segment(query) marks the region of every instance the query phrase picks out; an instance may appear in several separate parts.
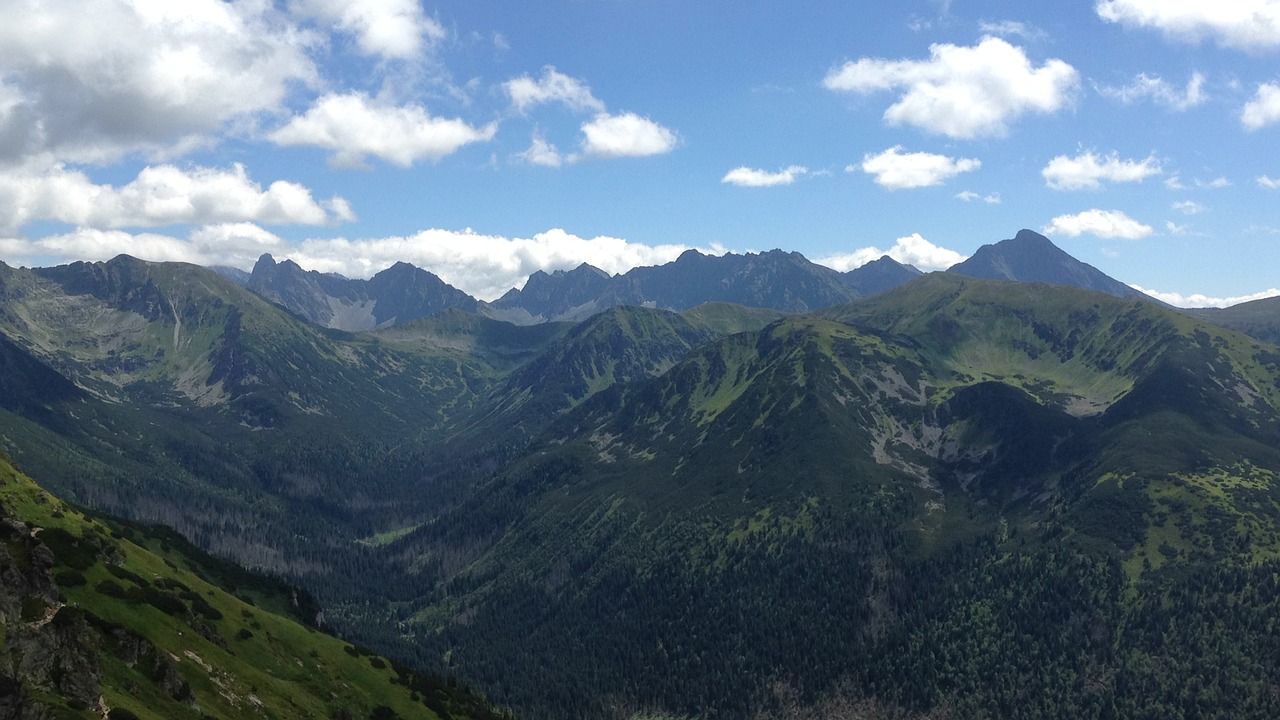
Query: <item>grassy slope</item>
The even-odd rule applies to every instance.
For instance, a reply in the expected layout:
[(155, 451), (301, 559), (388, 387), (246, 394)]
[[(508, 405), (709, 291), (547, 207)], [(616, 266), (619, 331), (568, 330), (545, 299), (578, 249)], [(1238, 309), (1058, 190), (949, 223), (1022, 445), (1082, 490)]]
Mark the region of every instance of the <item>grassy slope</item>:
[[(327, 718), (344, 709), (356, 718), (370, 717), (381, 705), (403, 718), (440, 718), (428, 705), (458, 717), (496, 717), (481, 700), (444, 683), (412, 676), (391, 663), (266, 608), (275, 605), (284, 609), (293, 603), (274, 585), (225, 568), (174, 537), (143, 531), (106, 518), (87, 515), (51, 497), (0, 457), (0, 498), (5, 510), (36, 529), (36, 538), (49, 538), (63, 606), (56, 613), (82, 616), (96, 632), (85, 646), (96, 651), (100, 665), (102, 698), (108, 708), (127, 710), (143, 719), (238, 718), (250, 714), (279, 718)], [(144, 638), (162, 658), (151, 670), (135, 656), (113, 650), (112, 637)], [(219, 568), (246, 584), (240, 598), (209, 582)], [(176, 691), (157, 682), (166, 673), (154, 667), (171, 668), (186, 687)], [(20, 618), (4, 618), (7, 638), (16, 634)], [(66, 703), (45, 687), (40, 694), (55, 704)], [(70, 703), (66, 717), (91, 717)]]

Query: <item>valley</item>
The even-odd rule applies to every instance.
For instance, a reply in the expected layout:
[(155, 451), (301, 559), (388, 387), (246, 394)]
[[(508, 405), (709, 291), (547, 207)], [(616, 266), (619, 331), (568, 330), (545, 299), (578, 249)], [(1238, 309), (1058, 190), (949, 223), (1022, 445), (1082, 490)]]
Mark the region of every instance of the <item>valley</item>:
[[(494, 703), (521, 718), (726, 718), (1269, 717), (1279, 713), (1275, 577), (1280, 576), (1280, 357), (1267, 301), (1222, 311), (1179, 312), (1075, 260), (1038, 234), (1025, 230), (946, 272), (923, 273), (887, 259), (841, 274), (789, 252), (712, 256), (691, 252), (670, 263), (612, 276), (589, 266), (538, 276), (490, 304), (471, 299), (427, 271), (400, 264), (365, 282), (311, 272), (265, 255), (249, 276), (127, 257), (41, 269), (0, 267), (0, 447), (43, 491), (9, 468), (5, 507), (23, 506), (27, 523), (135, 543), (80, 570), (97, 588), (117, 566), (142, 577), (165, 564), (137, 553), (158, 549), (165, 525), (203, 551), (305, 589), (339, 637), (390, 660), (409, 696), (394, 712), (408, 718), (415, 694), (441, 717), (485, 717)], [(476, 688), (457, 696), (416, 691), (408, 667)], [(242, 606), (210, 584), (220, 614), (234, 620)], [(119, 690), (105, 692), (108, 703), (130, 703)], [(371, 700), (360, 700), (356, 718), (375, 711)], [(88, 604), (87, 588), (61, 591)]]

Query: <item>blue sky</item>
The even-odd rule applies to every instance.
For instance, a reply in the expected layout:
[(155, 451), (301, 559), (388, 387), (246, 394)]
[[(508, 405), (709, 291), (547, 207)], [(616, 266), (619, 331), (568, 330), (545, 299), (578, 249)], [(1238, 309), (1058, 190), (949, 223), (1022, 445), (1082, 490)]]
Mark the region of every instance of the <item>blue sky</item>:
[(1072, 255), (1179, 305), (1223, 304), (1280, 290), (1280, 0), (1027, 2), (669, 2), (665, 0), (553, 0), (537, 3), (392, 0), (2, 1), (6, 22), (0, 30), (0, 259), (11, 264), (41, 265), (118, 255), (249, 267), (262, 251), (320, 270), (364, 277), (404, 259), (480, 297), (493, 298), (535, 270), (567, 268), (586, 261), (612, 272), (668, 261), (690, 246), (710, 252), (791, 249), (843, 271), (887, 252), (924, 270), (940, 269), (1024, 227), (1042, 231)]

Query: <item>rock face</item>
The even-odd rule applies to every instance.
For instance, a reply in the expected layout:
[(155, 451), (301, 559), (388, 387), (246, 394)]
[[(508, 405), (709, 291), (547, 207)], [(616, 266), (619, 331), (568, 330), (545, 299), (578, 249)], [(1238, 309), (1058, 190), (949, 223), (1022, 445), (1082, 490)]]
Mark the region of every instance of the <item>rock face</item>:
[(1045, 283), (1100, 291), (1121, 298), (1151, 298), (1089, 265), (1074, 258), (1056, 246), (1047, 238), (1031, 230), (1022, 229), (1012, 238), (979, 248), (969, 259), (949, 268), (948, 272), (975, 278)]
[(0, 623), (7, 631), (0, 659), (0, 718), (36, 718), (44, 716), (45, 706), (31, 697), (37, 694), (58, 694), (84, 707), (95, 705), (100, 695), (100, 672), (88, 625), (80, 612), (63, 607), (53, 575), (54, 555), (29, 528), (0, 507)]
[(388, 325), (405, 322), (453, 308), (474, 312), (479, 309), (479, 301), (449, 285), (432, 273), (401, 262), (367, 280), (349, 279), (339, 275), (304, 270), (290, 259), (278, 262), (268, 253), (259, 258), (245, 286), (260, 296), (320, 326), (349, 331), (369, 330)]

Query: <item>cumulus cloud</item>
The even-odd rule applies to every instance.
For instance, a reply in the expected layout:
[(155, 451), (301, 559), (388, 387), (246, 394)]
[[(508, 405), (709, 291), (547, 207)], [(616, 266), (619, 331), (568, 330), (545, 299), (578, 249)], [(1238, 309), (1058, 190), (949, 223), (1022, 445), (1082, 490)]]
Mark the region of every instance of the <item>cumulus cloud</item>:
[(917, 233), (907, 236), (898, 238), (893, 246), (886, 251), (873, 246), (859, 249), (849, 253), (837, 254), (817, 259), (813, 261), (841, 272), (846, 272), (878, 259), (886, 255), (898, 262), (911, 265), (923, 271), (944, 270), (967, 259), (963, 254), (935, 245)]
[(308, 52), (319, 38), (288, 24), (271, 3), (195, 0), (179, 3), (149, 2), (124, 3), (107, 0), (62, 0), (54, 3), (11, 3), (5, 10), (4, 22), (0, 24), (0, 76), (8, 84), (0, 86), (0, 160), (13, 162), (45, 152), (68, 162), (106, 162), (132, 152), (177, 154), (198, 145), (209, 136), (246, 117), (280, 110), (292, 87), (317, 83), (317, 72)]
[(1130, 104), (1144, 100), (1149, 100), (1173, 110), (1183, 111), (1201, 104), (1208, 99), (1203, 89), (1206, 76), (1196, 71), (1183, 89), (1179, 89), (1158, 76), (1151, 76), (1144, 73), (1140, 74), (1129, 84), (1121, 87), (1099, 86), (1098, 91), (1105, 96), (1115, 98), (1126, 104)]
[(692, 248), (686, 245), (649, 245), (606, 236), (583, 238), (557, 228), (526, 238), (511, 238), (465, 230), (428, 229), (409, 236), (358, 239), (320, 238), (291, 243), (251, 223), (234, 223), (199, 228), (185, 238), (156, 234), (132, 234), (124, 231), (85, 229), (32, 241), (11, 239), (0, 241), (0, 252), (10, 261), (26, 264), (45, 264), (75, 260), (105, 260), (123, 253), (149, 260), (190, 262), (205, 265), (223, 265), (249, 269), (263, 251), (292, 259), (305, 269), (336, 273), (364, 279), (402, 260), (433, 272), (451, 284), (485, 301), (494, 299), (513, 287), (520, 287), (534, 271), (570, 270), (584, 261), (615, 275), (635, 267), (668, 263), (690, 248), (711, 254), (723, 254), (722, 247)]
[(963, 191), (954, 196), (958, 199), (967, 202), (980, 200), (985, 203), (990, 204), (1001, 204), (1001, 199), (1000, 193), (996, 192), (984, 196), (979, 193), (971, 191)]
[(517, 111), (523, 113), (534, 106), (551, 102), (560, 102), (572, 110), (599, 113), (605, 112), (605, 104), (595, 97), (586, 83), (557, 71), (553, 66), (545, 66), (541, 78), (535, 79), (527, 74), (508, 81), (502, 84)]
[(1256, 178), (1258, 185), (1264, 188), (1273, 190), (1280, 189), (1280, 179), (1275, 179), (1265, 175), (1263, 175)]
[(1131, 284), (1130, 287), (1173, 306), (1188, 308), (1205, 307), (1212, 307), (1223, 308), (1245, 302), (1280, 296), (1280, 289), (1273, 288), (1259, 292), (1241, 296), (1225, 297), (1218, 297), (1197, 293), (1186, 295), (1174, 292), (1162, 292)]
[(521, 153), (516, 155), (517, 159), (529, 164), (547, 167), (559, 167), (563, 161), (563, 157), (555, 146), (547, 141), (542, 135), (535, 133), (532, 138), (530, 147)]
[(755, 169), (742, 166), (732, 169), (722, 177), (721, 183), (731, 184), (743, 187), (766, 187), (792, 184), (800, 177), (809, 172), (807, 168), (799, 165), (794, 165), (775, 172), (770, 172), (760, 169)]
[(1132, 27), (1156, 29), (1170, 37), (1192, 42), (1210, 39), (1222, 46), (1249, 51), (1265, 50), (1280, 47), (1280, 3), (1275, 0), (1229, 0), (1222, 2), (1171, 2), (1167, 0), (1100, 0), (1095, 7), (1097, 14), (1104, 20)]
[(1062, 215), (1055, 218), (1041, 230), (1047, 235), (1064, 235), (1070, 237), (1076, 237), (1082, 234), (1090, 234), (1103, 239), (1140, 239), (1151, 235), (1154, 231), (1152, 227), (1138, 222), (1121, 211), (1092, 209), (1073, 215)]
[(865, 94), (885, 90), (902, 91), (898, 101), (885, 110), (884, 119), (891, 125), (909, 124), (930, 132), (958, 138), (1005, 135), (1012, 121), (1027, 113), (1053, 113), (1067, 106), (1078, 83), (1078, 73), (1071, 65), (1053, 58), (1036, 68), (1021, 49), (1002, 39), (988, 36), (972, 48), (943, 43), (931, 45), (929, 60), (894, 60), (863, 58), (830, 71), (824, 80), (827, 89)]
[(1270, 83), (1259, 84), (1254, 98), (1247, 102), (1241, 113), (1241, 122), (1246, 129), (1253, 131), (1280, 121), (1280, 84)]
[(313, 146), (333, 151), (332, 162), (336, 167), (365, 168), (367, 157), (371, 155), (401, 167), (408, 167), (420, 160), (437, 160), (454, 152), (466, 144), (491, 140), (496, 131), (496, 125), (491, 124), (482, 128), (473, 127), (462, 120), (433, 117), (420, 105), (393, 106), (374, 101), (363, 93), (325, 94), (303, 115), (294, 117), (286, 125), (269, 134), (270, 141), (282, 146)]
[(425, 15), (418, 0), (293, 0), (289, 5), (294, 14), (332, 24), (338, 29), (354, 36), (361, 52), (367, 55), (406, 60), (421, 56), (427, 43), (442, 40), (446, 35), (444, 27), (436, 20)]
[(1058, 190), (1098, 189), (1102, 181), (1113, 182), (1140, 182), (1148, 177), (1162, 173), (1160, 165), (1153, 155), (1141, 161), (1121, 160), (1115, 152), (1105, 156), (1099, 156), (1090, 150), (1082, 153), (1073, 158), (1062, 155), (1054, 157), (1042, 171), (1048, 187)]
[(602, 113), (580, 127), (584, 137), (582, 146), (584, 155), (589, 157), (610, 158), (647, 156), (668, 153), (676, 147), (678, 139), (674, 132), (651, 120), (633, 113), (612, 114)]
[(1194, 201), (1187, 200), (1172, 203), (1171, 208), (1187, 215), (1198, 214), (1206, 210), (1205, 206)]
[(265, 189), (251, 179), (243, 166), (237, 164), (226, 170), (198, 167), (184, 169), (169, 165), (145, 167), (132, 182), (120, 187), (93, 183), (84, 173), (56, 166), (39, 173), (21, 171), (0, 173), (0, 228), (15, 229), (32, 221), (50, 221), (95, 228), (152, 227), (175, 224), (250, 221), (272, 224), (297, 224), (314, 225), (354, 220), (354, 214), (346, 201), (338, 196), (324, 203), (317, 202), (307, 187), (280, 179)]
[[(923, 152), (901, 153), (901, 146), (895, 146), (875, 155), (867, 154), (859, 167), (864, 172), (874, 175), (876, 183), (891, 190), (915, 188), (938, 185), (958, 174), (979, 169), (981, 165), (980, 159), (959, 159)], [(846, 170), (855, 170), (854, 165)]]

